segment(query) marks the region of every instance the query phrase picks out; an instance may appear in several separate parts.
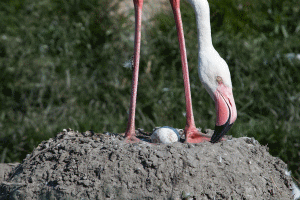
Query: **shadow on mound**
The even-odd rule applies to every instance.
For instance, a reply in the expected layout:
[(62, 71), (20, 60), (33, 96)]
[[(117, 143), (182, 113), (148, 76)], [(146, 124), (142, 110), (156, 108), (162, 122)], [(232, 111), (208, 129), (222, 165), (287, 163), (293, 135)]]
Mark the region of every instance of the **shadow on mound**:
[(80, 133), (69, 130), (58, 134), (55, 138), (42, 142), (22, 163), (12, 170), (8, 177), (0, 184), (0, 199), (250, 199), (292, 199), (291, 178), (285, 175), (286, 164), (278, 158), (272, 157), (268, 152), (266, 147), (262, 146), (255, 140), (251, 138), (236, 138), (215, 144), (207, 142), (199, 144), (190, 144), (176, 143), (165, 145), (160, 144), (156, 145), (145, 142), (134, 144), (127, 144), (121, 135), (115, 134), (94, 134), (90, 132)]

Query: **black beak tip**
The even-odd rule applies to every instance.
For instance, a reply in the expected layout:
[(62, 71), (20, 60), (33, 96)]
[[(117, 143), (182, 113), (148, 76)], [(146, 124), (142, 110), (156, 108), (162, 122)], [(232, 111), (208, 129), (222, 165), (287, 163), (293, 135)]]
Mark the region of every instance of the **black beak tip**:
[(213, 136), (212, 134), (211, 141), (209, 142), (213, 143), (217, 143), (229, 130), (232, 126), (234, 124), (229, 124), (229, 122), (226, 122), (224, 125), (220, 126), (215, 126), (215, 130)]
[(231, 114), (229, 105), (227, 104), (229, 111), (229, 116), (225, 124), (224, 124), (220, 126), (217, 126), (216, 124), (214, 134), (212, 135), (211, 140), (210, 142), (212, 143), (216, 143), (220, 141), (223, 136), (228, 132), (231, 127), (232, 127), (233, 123), (231, 124), (229, 123), (231, 118)]

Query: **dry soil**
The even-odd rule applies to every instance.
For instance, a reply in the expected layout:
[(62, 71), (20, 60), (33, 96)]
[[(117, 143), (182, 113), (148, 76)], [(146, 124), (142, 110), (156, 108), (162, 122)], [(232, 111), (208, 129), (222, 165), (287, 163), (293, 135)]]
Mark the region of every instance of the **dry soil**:
[(243, 199), (247, 200), (260, 199), (292, 199), (291, 178), (285, 175), (286, 165), (281, 159), (271, 156), (268, 152), (268, 148), (259, 144), (255, 139), (246, 137), (240, 138), (233, 138), (214, 144), (207, 142), (199, 144), (186, 144), (181, 142), (170, 144), (152, 144), (147, 141), (147, 134), (143, 137), (145, 141), (133, 144), (125, 143), (122, 135), (109, 133), (95, 134), (91, 131), (80, 133), (69, 129), (59, 133), (56, 137), (43, 142), (29, 155), (9, 173), (10, 169), (3, 169), (14, 167), (7, 165), (0, 165), (0, 199), (142, 199)]

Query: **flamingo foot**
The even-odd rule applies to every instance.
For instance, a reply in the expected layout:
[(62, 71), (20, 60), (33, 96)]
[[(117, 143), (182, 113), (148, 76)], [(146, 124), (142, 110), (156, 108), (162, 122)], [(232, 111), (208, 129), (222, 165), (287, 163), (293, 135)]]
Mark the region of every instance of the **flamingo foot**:
[(131, 133), (125, 133), (125, 142), (128, 143), (136, 143), (142, 141), (136, 137), (135, 132), (133, 133), (129, 134)]
[(187, 127), (185, 130), (185, 134), (186, 138), (185, 143), (201, 143), (206, 141), (210, 141), (211, 139), (211, 137), (202, 133), (199, 132), (196, 128), (197, 127)]
[(125, 140), (126, 143), (137, 143), (141, 141), (141, 140), (134, 136), (130, 136), (132, 137), (126, 137)]

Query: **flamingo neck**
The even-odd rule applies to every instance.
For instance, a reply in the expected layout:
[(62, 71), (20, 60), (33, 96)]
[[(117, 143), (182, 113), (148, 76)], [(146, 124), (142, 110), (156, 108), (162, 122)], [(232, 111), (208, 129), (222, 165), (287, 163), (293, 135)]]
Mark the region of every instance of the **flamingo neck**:
[(191, 4), (195, 11), (197, 27), (198, 38), (199, 52), (204, 51), (206, 51), (208, 47), (209, 48), (213, 47), (212, 42), (211, 33), (210, 16), (210, 12), (209, 5), (207, 0), (188, 0)]

